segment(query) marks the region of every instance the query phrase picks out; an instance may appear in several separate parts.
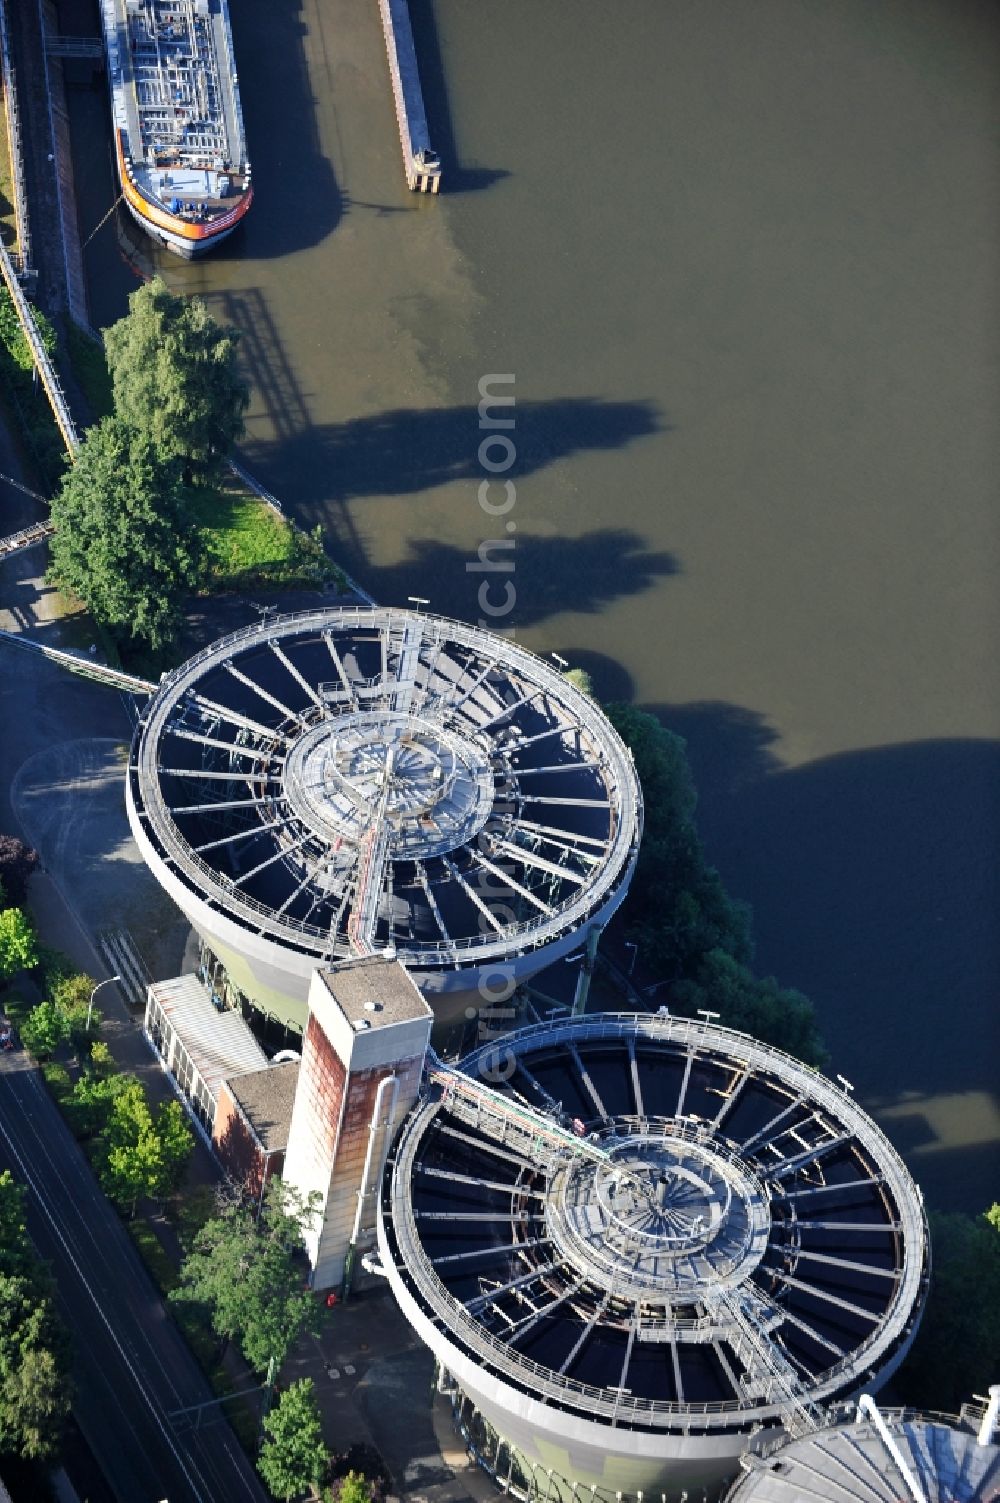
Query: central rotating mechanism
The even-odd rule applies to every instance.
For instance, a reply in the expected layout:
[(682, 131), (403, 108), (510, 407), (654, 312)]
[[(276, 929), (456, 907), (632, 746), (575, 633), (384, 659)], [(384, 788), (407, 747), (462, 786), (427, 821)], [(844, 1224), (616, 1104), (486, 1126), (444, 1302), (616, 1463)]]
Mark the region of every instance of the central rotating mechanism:
[(610, 1127), (596, 1139), (609, 1153), (608, 1159), (569, 1158), (551, 1178), (547, 1214), (549, 1234), (561, 1253), (582, 1275), (614, 1292), (648, 1300), (692, 1301), (744, 1280), (764, 1255), (770, 1229), (768, 1203), (758, 1179), (716, 1140), (711, 1149), (694, 1141), (685, 1122), (645, 1122), (637, 1133), (633, 1119), (630, 1129)]
[(573, 950), (581, 932), (605, 924), (624, 894), (636, 859), (642, 819), (641, 798), (629, 752), (596, 705), (558, 671), (516, 644), (459, 623), (389, 608), (347, 607), (278, 618), (222, 639), (163, 679), (136, 732), (127, 785), (128, 814), (142, 855), (200, 934), (242, 999), (281, 1019), (302, 1019), (313, 966), (363, 954), (395, 952), (426, 991), (474, 991), (502, 970), (514, 982)]
[(396, 858), (427, 859), (472, 841), (485, 825), (493, 808), (494, 777), (487, 751), (471, 737), (452, 732), (434, 720), (405, 713), (368, 711), (323, 721), (307, 730), (290, 748), (284, 766), (283, 794), (301, 822), (326, 839), (357, 844), (377, 822), (387, 825), (389, 850)]

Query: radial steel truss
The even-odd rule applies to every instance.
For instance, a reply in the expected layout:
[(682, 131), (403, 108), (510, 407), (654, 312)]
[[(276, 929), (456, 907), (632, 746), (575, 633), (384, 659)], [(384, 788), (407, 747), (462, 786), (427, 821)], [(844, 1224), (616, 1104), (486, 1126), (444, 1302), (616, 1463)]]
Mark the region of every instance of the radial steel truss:
[(320, 958), (390, 949), (415, 967), (466, 967), (541, 950), (615, 907), (628, 883), (641, 835), (641, 801), (630, 755), (597, 706), (532, 653), (471, 627), (410, 612), (354, 608), (279, 618), (225, 638), (166, 679), (147, 709), (134, 746), (130, 782), (136, 809), (155, 848), (195, 894), (262, 935), (313, 952)]
[[(404, 1130), (383, 1188), (383, 1221), (393, 1253), (390, 1277), (403, 1279), (441, 1333), (444, 1366), (449, 1342), (513, 1387), (604, 1421), (667, 1430), (781, 1424), (800, 1435), (822, 1423), (821, 1408), (895, 1361), (912, 1335), (926, 1286), (928, 1245), (921, 1195), (889, 1142), (848, 1094), (793, 1059), (730, 1030), (688, 1020), (619, 1016), (572, 1020), (521, 1031), (473, 1055), (457, 1071), (431, 1059), (426, 1100)], [(604, 1383), (583, 1379), (604, 1365)], [(705, 1399), (706, 1374), (718, 1396)]]

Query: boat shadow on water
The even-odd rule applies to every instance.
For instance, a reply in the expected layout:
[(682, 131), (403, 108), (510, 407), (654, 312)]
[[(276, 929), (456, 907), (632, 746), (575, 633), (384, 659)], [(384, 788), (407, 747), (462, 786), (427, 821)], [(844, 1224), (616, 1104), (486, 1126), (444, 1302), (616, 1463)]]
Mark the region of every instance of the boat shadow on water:
[(321, 243), (337, 227), (347, 210), (347, 203), (319, 137), (314, 89), (305, 50), (307, 31), (301, 4), (274, 4), (267, 0), (242, 0), (233, 17), (242, 106), (257, 199), (240, 230), (212, 254), (217, 259), (272, 259)]

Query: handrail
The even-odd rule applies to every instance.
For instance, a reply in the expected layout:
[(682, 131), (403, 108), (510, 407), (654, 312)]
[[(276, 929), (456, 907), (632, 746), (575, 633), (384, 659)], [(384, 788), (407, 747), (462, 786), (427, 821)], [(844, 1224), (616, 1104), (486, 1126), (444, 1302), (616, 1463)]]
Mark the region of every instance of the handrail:
[[(335, 952), (329, 930), (282, 914), (280, 918), (195, 854), (177, 827), (160, 789), (158, 743), (166, 722), (185, 688), (196, 683), (205, 664), (223, 662), (245, 643), (278, 641), (294, 627), (301, 633), (326, 631), (333, 623), (364, 628), (418, 624), (427, 641), (449, 640), (479, 653), (493, 640), (489, 633), (446, 618), (378, 606), (345, 606), (280, 615), (242, 628), (216, 641), (165, 676), (141, 723), (140, 761), (135, 769), (143, 775), (142, 801), (152, 834), (178, 869), (202, 881), (229, 905), (229, 911), (323, 956)], [(486, 960), (509, 955), (512, 944), (535, 950), (566, 931), (568, 919), (588, 916), (629, 878), (637, 855), (642, 826), (642, 798), (629, 750), (602, 713), (561, 674), (515, 642), (496, 640), (497, 649), (512, 672), (519, 670), (560, 702), (570, 705), (576, 722), (588, 730), (601, 747), (602, 757), (593, 764), (619, 802), (605, 857), (592, 881), (569, 896), (544, 921), (523, 920), (486, 935), (463, 936), (446, 943), (410, 941), (397, 947), (400, 958), (415, 965), (456, 964), (467, 954)], [(271, 750), (260, 747), (260, 760), (269, 759)]]
[(16, 275), (8, 250), (0, 242), (0, 268), (30, 350), (68, 453), (72, 460), (79, 448), (80, 440), (56, 372), (42, 341), (30, 306)]
[(0, 560), (6, 559), (15, 553), (37, 545), (54, 535), (55, 527), (50, 521), (32, 523), (14, 533), (0, 539)]
[[(760, 1069), (779, 1067), (783, 1084), (797, 1086), (835, 1113), (873, 1157), (893, 1196), (904, 1227), (903, 1266), (890, 1304), (871, 1336), (814, 1379), (808, 1391), (810, 1407), (837, 1393), (846, 1375), (866, 1373), (907, 1333), (921, 1282), (926, 1278), (928, 1241), (922, 1199), (900, 1156), (849, 1094), (791, 1056), (741, 1033), (699, 1020), (624, 1014), (606, 1014), (529, 1026), (474, 1052), (460, 1063), (463, 1073), (473, 1074), (502, 1048), (515, 1057), (539, 1036), (554, 1045), (581, 1038), (642, 1037), (719, 1049), (733, 1062)], [(446, 1288), (426, 1254), (417, 1231), (410, 1190), (415, 1154), (431, 1119), (443, 1108), (443, 1102), (429, 1101), (412, 1114), (397, 1144), (385, 1211), (399, 1253), (393, 1260), (396, 1274), (411, 1283), (433, 1318), (471, 1353), (523, 1389), (527, 1382), (540, 1396), (621, 1421), (624, 1412), (646, 1426), (709, 1425), (714, 1417), (738, 1424), (772, 1421), (787, 1413), (786, 1399), (742, 1408), (739, 1401), (713, 1401), (700, 1404), (607, 1395), (607, 1391), (570, 1379), (517, 1354), (477, 1323)]]
[(12, 167), (15, 220), (18, 254), (22, 272), (29, 271), (31, 259), (30, 231), (15, 73), (11, 62), (6, 16), (6, 0), (0, 0), (0, 56), (9, 150)]
[(130, 693), (147, 696), (155, 690), (155, 684), (149, 681), (87, 658), (34, 641), (20, 634), (0, 630), (0, 639), (27, 650), (41, 655), (61, 666)]

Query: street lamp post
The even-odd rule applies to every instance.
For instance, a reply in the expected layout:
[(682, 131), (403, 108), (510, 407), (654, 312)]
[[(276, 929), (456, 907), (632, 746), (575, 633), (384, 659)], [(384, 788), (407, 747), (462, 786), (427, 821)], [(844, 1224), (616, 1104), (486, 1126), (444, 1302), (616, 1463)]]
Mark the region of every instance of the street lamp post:
[(98, 991), (104, 986), (121, 980), (121, 976), (117, 974), (97, 984), (93, 989), (91, 993), (88, 1008), (85, 1028), (85, 1032), (89, 1033), (90, 1029), (94, 1002), (94, 999)]
[(636, 942), (625, 941), (625, 948), (632, 951), (627, 971), (627, 975), (631, 977), (634, 971), (637, 955), (638, 946)]

